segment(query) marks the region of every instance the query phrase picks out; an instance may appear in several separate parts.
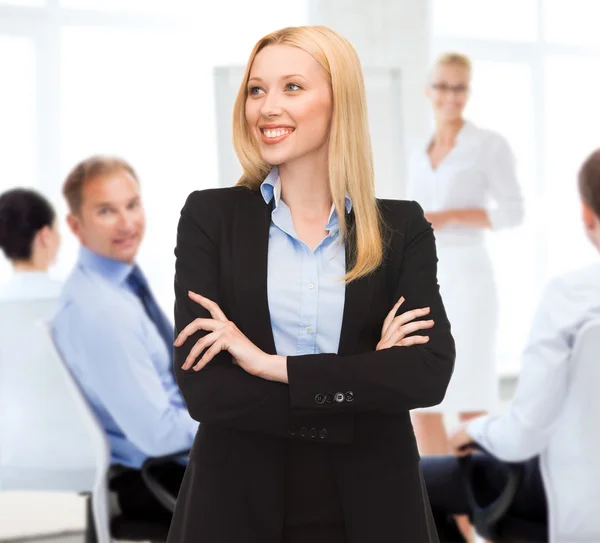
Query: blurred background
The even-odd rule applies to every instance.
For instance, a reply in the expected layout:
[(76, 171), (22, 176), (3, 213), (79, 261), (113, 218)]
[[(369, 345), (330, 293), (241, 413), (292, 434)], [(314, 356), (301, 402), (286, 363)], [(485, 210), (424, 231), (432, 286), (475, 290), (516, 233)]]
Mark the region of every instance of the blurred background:
[[(493, 236), (492, 247), (501, 299), (499, 368), (502, 379), (512, 380), (518, 373), (520, 353), (540, 291), (548, 278), (593, 260), (595, 254), (581, 233), (575, 177), (582, 160), (598, 143), (600, 80), (599, 0), (368, 0), (271, 0), (202, 2), (198, 0), (0, 0), (0, 192), (21, 185), (42, 191), (58, 209), (64, 241), (54, 275), (63, 280), (75, 262), (78, 245), (63, 221), (66, 209), (59, 190), (68, 171), (78, 161), (93, 153), (119, 154), (138, 170), (148, 217), (148, 229), (140, 258), (162, 306), (171, 315), (175, 233), (179, 212), (189, 191), (234, 184), (239, 171), (230, 143), (231, 109), (243, 67), (254, 43), (267, 32), (289, 25), (325, 24), (346, 35), (356, 47), (365, 68), (379, 196), (403, 198), (408, 156), (432, 128), (430, 109), (423, 94), (429, 64), (442, 51), (455, 50), (469, 55), (473, 61), (473, 85), (466, 118), (506, 136), (517, 157), (519, 178), (526, 201), (526, 222), (520, 228)], [(75, 496), (0, 493), (0, 539), (80, 529), (83, 523), (81, 500)], [(7, 261), (0, 262), (0, 283), (11, 274)]]

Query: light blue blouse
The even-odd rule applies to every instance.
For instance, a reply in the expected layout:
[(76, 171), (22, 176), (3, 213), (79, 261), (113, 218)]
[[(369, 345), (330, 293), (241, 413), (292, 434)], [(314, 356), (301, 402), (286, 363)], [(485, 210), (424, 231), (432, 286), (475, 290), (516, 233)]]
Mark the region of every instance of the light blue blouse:
[[(333, 205), (326, 228), (328, 234), (313, 251), (297, 237), (289, 207), (281, 198), (281, 188), (278, 169), (274, 167), (261, 186), (261, 193), (267, 204), (274, 198), (269, 235), (268, 262), (268, 298), (272, 327), (277, 354), (287, 356), (338, 352), (345, 298), (345, 284), (343, 278), (346, 271), (346, 263), (344, 243), (340, 243), (338, 218)], [(346, 212), (350, 213), (352, 206), (351, 199), (346, 195)]]

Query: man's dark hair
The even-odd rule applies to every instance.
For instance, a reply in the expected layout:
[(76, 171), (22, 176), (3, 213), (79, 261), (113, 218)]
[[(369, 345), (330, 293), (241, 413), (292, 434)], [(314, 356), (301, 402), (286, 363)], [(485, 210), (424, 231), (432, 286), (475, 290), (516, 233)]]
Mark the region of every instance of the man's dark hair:
[(8, 259), (18, 261), (25, 261), (30, 259), (32, 255), (33, 241), (37, 233), (46, 226), (52, 226), (55, 220), (55, 212), (49, 201), (36, 191), (28, 189), (18, 188), (7, 191), (0, 196), (0, 246)]
[(596, 216), (600, 217), (600, 148), (589, 156), (581, 167), (578, 178), (579, 189), (583, 201), (589, 206)]

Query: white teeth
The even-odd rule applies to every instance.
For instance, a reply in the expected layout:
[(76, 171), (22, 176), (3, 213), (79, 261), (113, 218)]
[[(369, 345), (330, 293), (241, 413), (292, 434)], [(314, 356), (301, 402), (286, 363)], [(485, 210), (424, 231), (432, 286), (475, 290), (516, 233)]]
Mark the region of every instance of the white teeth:
[(282, 135), (291, 133), (293, 131), (290, 129), (264, 129), (263, 132), (267, 138), (276, 138), (282, 136)]

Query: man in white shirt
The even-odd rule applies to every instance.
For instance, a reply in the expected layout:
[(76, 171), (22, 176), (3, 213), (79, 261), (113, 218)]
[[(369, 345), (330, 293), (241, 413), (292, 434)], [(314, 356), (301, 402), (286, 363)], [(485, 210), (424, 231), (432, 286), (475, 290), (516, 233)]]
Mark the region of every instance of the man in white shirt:
[[(524, 478), (509, 512), (519, 517), (538, 522), (546, 521), (546, 499), (537, 461), (537, 457), (545, 450), (560, 414), (569, 384), (569, 360), (577, 334), (586, 323), (600, 317), (600, 265), (592, 265), (553, 280), (544, 291), (533, 324), (527, 346), (523, 352), (522, 368), (516, 392), (507, 411), (499, 415), (486, 415), (461, 425), (450, 435), (450, 444), (455, 455), (466, 454), (469, 444), (476, 442), (492, 455), (472, 455), (475, 466), (475, 492), (484, 504), (496, 498), (503, 485), (502, 462), (524, 462)], [(441, 456), (422, 459), (421, 463), (441, 542), (455, 542), (466, 541), (455, 529), (450, 515), (470, 513), (459, 475), (459, 464), (455, 456)], [(600, 251), (600, 150), (596, 150), (584, 163), (579, 174), (579, 188), (582, 201), (582, 215), (586, 232), (594, 246)], [(590, 477), (598, 477), (600, 474), (590, 473)]]

